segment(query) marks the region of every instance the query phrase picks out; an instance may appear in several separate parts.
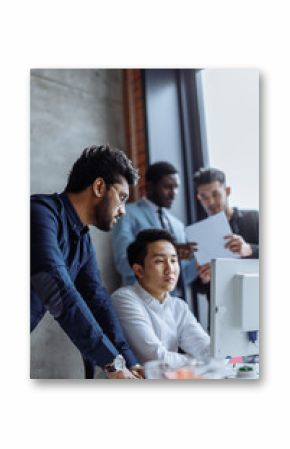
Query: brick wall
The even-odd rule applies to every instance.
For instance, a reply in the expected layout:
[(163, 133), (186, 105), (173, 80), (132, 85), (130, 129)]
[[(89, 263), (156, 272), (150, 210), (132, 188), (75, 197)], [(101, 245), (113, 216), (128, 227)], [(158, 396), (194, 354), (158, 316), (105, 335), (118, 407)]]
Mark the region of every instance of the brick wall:
[(123, 72), (123, 80), (125, 131), (126, 142), (128, 150), (128, 154), (132, 161), (135, 167), (139, 168), (140, 179), (138, 185), (132, 189), (130, 198), (133, 202), (145, 193), (145, 174), (148, 164), (148, 158), (146, 137), (145, 116), (145, 109), (141, 69), (125, 69)]

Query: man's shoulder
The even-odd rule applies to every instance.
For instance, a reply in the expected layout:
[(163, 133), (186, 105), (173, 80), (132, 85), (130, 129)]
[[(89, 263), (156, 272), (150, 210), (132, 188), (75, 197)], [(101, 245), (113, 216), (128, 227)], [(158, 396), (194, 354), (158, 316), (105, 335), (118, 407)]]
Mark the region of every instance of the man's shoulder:
[(138, 200), (134, 202), (130, 203), (129, 202), (126, 206), (126, 210), (127, 214), (129, 212), (136, 213), (145, 208), (149, 208), (149, 206), (147, 205), (145, 200), (141, 198), (141, 199)]
[(59, 195), (55, 193), (53, 194), (33, 194), (30, 196), (31, 204), (35, 204), (52, 205), (56, 204), (59, 200)]
[(121, 287), (112, 293), (111, 296), (113, 303), (116, 308), (124, 306), (126, 304), (135, 304), (139, 302), (135, 300), (139, 298), (138, 297), (135, 290), (135, 285), (128, 285), (130, 286), (125, 286)]
[(184, 228), (184, 226), (183, 222), (169, 211), (167, 209), (167, 213), (171, 221), (175, 222), (175, 223), (183, 228)]
[(148, 220), (148, 214), (152, 214), (153, 216), (153, 213), (149, 206), (147, 205), (145, 200), (141, 199), (140, 199), (135, 202), (127, 204), (126, 207), (126, 215), (120, 219), (121, 222), (124, 218), (127, 221), (139, 223), (144, 224), (143, 222)]
[(51, 213), (51, 212), (56, 214), (60, 211), (61, 207), (62, 207), (60, 198), (58, 194), (33, 194), (30, 199), (31, 203), (31, 212), (34, 213)]
[(111, 295), (112, 297), (113, 298), (127, 295), (128, 293), (131, 296), (134, 292), (134, 287), (133, 285), (129, 285), (127, 286), (123, 286), (114, 291)]
[(234, 211), (237, 217), (243, 219), (255, 219), (259, 217), (259, 213), (258, 210), (252, 209), (244, 209), (234, 208)]
[(177, 296), (170, 295), (170, 303), (172, 307), (173, 308), (177, 311), (182, 311), (188, 308), (188, 306), (186, 302), (181, 298)]

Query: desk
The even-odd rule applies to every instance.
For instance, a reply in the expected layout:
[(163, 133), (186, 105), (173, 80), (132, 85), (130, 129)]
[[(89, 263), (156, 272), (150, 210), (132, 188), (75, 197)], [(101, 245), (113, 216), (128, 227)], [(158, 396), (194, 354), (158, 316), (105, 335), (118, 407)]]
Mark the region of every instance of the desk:
[(259, 379), (259, 363), (231, 363), (230, 360), (221, 360), (211, 359), (205, 363), (199, 363), (193, 360), (193, 363), (179, 368), (172, 368), (161, 361), (153, 361), (145, 363), (145, 373), (146, 379), (192, 380), (200, 380), (204, 379), (217, 380), (221, 379), (254, 380)]
[[(248, 380), (258, 380), (259, 378), (259, 363), (240, 363), (232, 364), (228, 363), (225, 369), (226, 369), (226, 374), (225, 378), (227, 379)], [(248, 366), (250, 370), (245, 369), (243, 368), (247, 368)]]

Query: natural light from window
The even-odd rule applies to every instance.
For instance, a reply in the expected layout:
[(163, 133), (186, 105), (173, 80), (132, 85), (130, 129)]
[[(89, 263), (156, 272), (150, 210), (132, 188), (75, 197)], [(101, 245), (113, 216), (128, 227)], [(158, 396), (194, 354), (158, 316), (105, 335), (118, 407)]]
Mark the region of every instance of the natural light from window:
[(246, 209), (259, 209), (259, 72), (254, 69), (204, 69), (198, 73), (198, 95), (201, 108), (201, 125), (203, 145), (207, 146), (209, 157), (209, 165), (224, 170), (227, 176), (227, 184), (233, 188), (230, 200), (231, 205)]

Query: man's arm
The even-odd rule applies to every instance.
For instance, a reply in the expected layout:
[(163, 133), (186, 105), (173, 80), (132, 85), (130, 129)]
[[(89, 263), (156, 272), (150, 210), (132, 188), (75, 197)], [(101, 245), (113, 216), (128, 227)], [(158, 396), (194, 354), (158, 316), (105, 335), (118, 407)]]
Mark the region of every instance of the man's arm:
[(250, 244), (252, 250), (252, 254), (251, 258), (258, 259), (259, 259), (259, 245), (257, 244)]
[(92, 249), (91, 255), (85, 266), (81, 270), (76, 281), (76, 286), (79, 292), (81, 293), (89, 308), (107, 336), (117, 349), (124, 357), (129, 368), (138, 364), (138, 360), (137, 359), (131, 350), (124, 336), (122, 328), (112, 304), (111, 298), (108, 292), (102, 285), (95, 255), (93, 248)]
[(236, 223), (234, 223), (234, 233), (230, 236), (226, 236), (227, 240), (226, 247), (232, 251), (239, 254), (241, 257), (248, 258), (259, 258), (259, 214), (257, 210), (243, 210), (238, 212), (239, 214)]
[(257, 211), (252, 211), (252, 215), (253, 225), (252, 227), (253, 231), (253, 236), (250, 242), (250, 243), (252, 250), (252, 254), (251, 258), (259, 258), (259, 212)]
[(114, 346), (96, 321), (92, 313), (73, 283), (68, 272), (57, 238), (59, 227), (58, 221), (54, 211), (39, 203), (32, 202), (31, 209), (31, 277), (32, 287), (46, 308), (54, 317), (85, 358), (95, 365), (103, 366), (111, 362), (119, 352)]
[(234, 253), (239, 254), (241, 257), (246, 258), (255, 258), (254, 255), (254, 251), (257, 256), (258, 254), (258, 245), (253, 245), (249, 243), (246, 242), (241, 235), (233, 234), (224, 237), (227, 242), (224, 247), (227, 248)]
[(210, 340), (209, 336), (198, 322), (193, 314), (189, 309), (187, 304), (183, 301), (177, 304), (181, 310), (182, 308), (182, 313), (179, 325), (179, 336), (180, 340), (179, 343), (180, 348), (193, 357), (201, 360), (210, 356)]
[(125, 285), (129, 285), (134, 283), (136, 279), (134, 274), (129, 264), (127, 257), (127, 249), (130, 243), (135, 240), (135, 235), (133, 229), (132, 218), (127, 211), (126, 215), (119, 219), (118, 223), (113, 227), (112, 234), (112, 244), (114, 261), (117, 271), (121, 274), (123, 283)]
[(193, 258), (189, 260), (181, 260), (180, 262), (180, 266), (183, 271), (184, 275), (184, 279), (186, 284), (189, 285), (194, 281), (195, 281), (198, 275), (197, 267), (196, 264), (196, 260), (193, 256)]
[(196, 279), (198, 275), (197, 271), (196, 260), (194, 256), (194, 253), (196, 249), (196, 242), (187, 242), (185, 228), (182, 222), (174, 217), (170, 216), (171, 223), (173, 227), (174, 234), (178, 241), (177, 244), (177, 252), (179, 257), (181, 270), (182, 268), (184, 282), (189, 285)]

